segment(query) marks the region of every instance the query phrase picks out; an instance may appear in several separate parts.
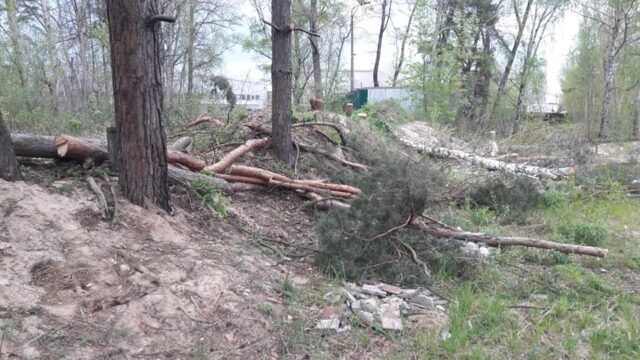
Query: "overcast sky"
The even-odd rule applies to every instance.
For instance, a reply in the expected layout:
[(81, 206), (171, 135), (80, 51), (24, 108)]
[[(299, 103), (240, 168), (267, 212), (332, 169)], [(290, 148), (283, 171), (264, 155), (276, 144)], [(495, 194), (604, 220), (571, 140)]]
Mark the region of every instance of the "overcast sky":
[[(547, 102), (557, 102), (561, 93), (561, 83), (562, 69), (567, 61), (567, 57), (574, 46), (579, 26), (580, 16), (573, 12), (567, 12), (561, 20), (550, 30), (540, 50), (540, 55), (546, 59)], [(371, 71), (374, 63), (379, 20), (377, 16), (361, 17), (355, 27), (355, 47), (356, 51), (355, 62), (356, 73), (355, 78), (356, 87), (365, 86), (372, 86), (372, 78)], [(226, 53), (224, 58), (223, 73), (232, 79), (254, 81), (268, 81), (270, 76), (259, 69), (259, 63), (266, 61), (256, 54), (244, 51), (240, 45), (234, 45), (232, 49)], [(381, 65), (379, 77), (383, 86), (390, 84), (395, 48), (393, 31), (390, 24), (384, 39), (382, 54)], [(405, 26), (408, 10), (396, 7), (394, 11), (393, 19), (396, 26), (401, 28)], [(248, 3), (243, 0), (240, 9), (242, 18), (247, 20), (251, 17), (255, 17), (256, 13)], [(236, 28), (239, 34), (248, 35), (248, 27), (246, 22)], [(345, 72), (349, 68), (348, 51), (344, 54)]]

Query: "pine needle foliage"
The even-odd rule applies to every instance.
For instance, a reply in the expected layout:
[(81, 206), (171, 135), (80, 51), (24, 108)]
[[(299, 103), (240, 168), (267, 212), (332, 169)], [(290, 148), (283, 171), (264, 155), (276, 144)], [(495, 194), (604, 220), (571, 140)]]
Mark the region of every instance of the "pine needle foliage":
[(466, 266), (455, 259), (455, 254), (445, 254), (435, 247), (435, 242), (427, 238), (419, 231), (409, 226), (403, 226), (409, 219), (418, 217), (446, 191), (445, 182), (446, 177), (442, 169), (428, 159), (415, 159), (403, 153), (397, 146), (387, 142), (381, 135), (364, 132), (350, 138), (350, 146), (360, 155), (360, 161), (367, 164), (371, 169), (365, 173), (351, 174), (335, 174), (340, 180), (358, 187), (362, 190), (362, 195), (352, 203), (350, 211), (328, 211), (318, 222), (317, 228), (322, 252), (316, 259), (317, 265), (330, 275), (355, 281), (367, 278), (375, 278), (395, 284), (429, 284), (430, 278), (425, 275), (422, 267), (415, 263), (409, 251), (403, 244), (410, 245), (416, 252), (418, 257), (427, 264), (433, 273), (446, 269), (451, 274), (463, 270)]

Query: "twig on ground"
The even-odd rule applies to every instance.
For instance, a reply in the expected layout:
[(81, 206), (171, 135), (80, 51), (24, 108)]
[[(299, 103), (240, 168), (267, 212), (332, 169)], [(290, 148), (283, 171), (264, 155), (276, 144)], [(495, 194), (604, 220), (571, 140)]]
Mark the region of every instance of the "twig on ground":
[(117, 215), (117, 202), (115, 186), (114, 185), (111, 181), (108, 175), (104, 174), (103, 173), (103, 177), (109, 188), (113, 201), (113, 207), (111, 219), (111, 222), (114, 223)]
[[(22, 345), (22, 347), (24, 347), (38, 340), (46, 335), (50, 335), (62, 330), (70, 326), (71, 325), (67, 324), (63, 326), (53, 330), (47, 331), (39, 335)], [(4, 341), (4, 337), (3, 335), (3, 339)]]
[(300, 148), (298, 144), (295, 141), (294, 144), (296, 148), (296, 156), (294, 166), (294, 176), (297, 180), (298, 176), (298, 164), (300, 152)]
[(99, 187), (96, 182), (94, 178), (88, 175), (87, 180), (89, 184), (91, 189), (95, 194), (98, 200), (99, 205), (101, 212), (101, 216), (103, 220), (109, 220), (109, 212), (107, 203), (104, 194)]

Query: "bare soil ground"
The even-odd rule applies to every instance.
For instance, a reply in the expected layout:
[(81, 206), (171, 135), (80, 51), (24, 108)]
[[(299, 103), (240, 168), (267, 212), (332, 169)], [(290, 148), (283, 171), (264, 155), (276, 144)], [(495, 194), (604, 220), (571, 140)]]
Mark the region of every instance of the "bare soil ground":
[(278, 292), (285, 277), (297, 287), (304, 288), (312, 275), (304, 259), (282, 264), (261, 253), (260, 248), (252, 245), (252, 238), (272, 238), (284, 242), (313, 245), (309, 216), (295, 211), (301, 200), (281, 195), (246, 193), (233, 199), (227, 219), (217, 218), (201, 208), (200, 201), (182, 189), (174, 189), (175, 214), (170, 216), (159, 211), (147, 211), (120, 199), (117, 205), (118, 215), (113, 223), (100, 221), (96, 200), (83, 181), (73, 179), (69, 193), (62, 195), (35, 184), (0, 182), (0, 322), (3, 333), (0, 354), (9, 358), (60, 358), (73, 359), (120, 358), (277, 358), (281, 352), (283, 330), (274, 328), (272, 319), (279, 314), (265, 314), (260, 305), (274, 303), (275, 312), (280, 312), (282, 297)]

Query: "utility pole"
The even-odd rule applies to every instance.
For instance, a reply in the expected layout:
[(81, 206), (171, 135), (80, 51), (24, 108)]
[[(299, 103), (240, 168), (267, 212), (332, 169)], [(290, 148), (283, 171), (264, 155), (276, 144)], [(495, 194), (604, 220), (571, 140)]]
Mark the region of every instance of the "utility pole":
[(350, 79), (350, 90), (354, 92), (354, 56), (355, 58), (354, 49), (354, 13), (352, 10), (351, 17), (350, 27), (351, 37), (351, 58)]

